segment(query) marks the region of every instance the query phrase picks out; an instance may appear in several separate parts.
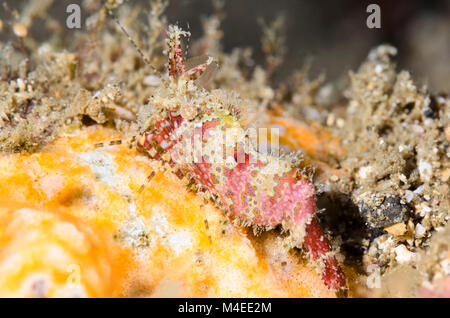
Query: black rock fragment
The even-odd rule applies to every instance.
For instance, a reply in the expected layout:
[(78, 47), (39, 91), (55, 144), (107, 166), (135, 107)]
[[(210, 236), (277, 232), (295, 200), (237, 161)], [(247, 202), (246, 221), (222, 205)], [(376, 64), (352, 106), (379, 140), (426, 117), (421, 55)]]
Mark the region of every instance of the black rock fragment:
[(407, 205), (403, 204), (398, 196), (393, 196), (389, 197), (385, 197), (383, 201), (379, 206), (373, 207), (368, 206), (365, 202), (362, 201), (358, 203), (359, 212), (361, 216), (365, 221), (369, 228), (380, 228), (384, 227), (400, 222), (405, 221), (409, 213), (410, 209)]

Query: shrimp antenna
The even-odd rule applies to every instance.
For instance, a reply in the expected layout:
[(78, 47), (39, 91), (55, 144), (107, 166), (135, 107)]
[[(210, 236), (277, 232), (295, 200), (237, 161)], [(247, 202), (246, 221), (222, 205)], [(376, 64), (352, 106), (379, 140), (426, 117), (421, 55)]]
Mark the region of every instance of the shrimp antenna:
[(150, 61), (145, 55), (143, 51), (139, 46), (132, 38), (128, 32), (120, 22), (118, 18), (116, 17), (112, 11), (113, 10), (108, 10), (108, 14), (112, 17), (117, 24), (125, 35), (129, 38), (128, 39), (137, 51), (145, 63), (146, 65), (150, 66), (153, 71), (155, 72), (157, 71)]

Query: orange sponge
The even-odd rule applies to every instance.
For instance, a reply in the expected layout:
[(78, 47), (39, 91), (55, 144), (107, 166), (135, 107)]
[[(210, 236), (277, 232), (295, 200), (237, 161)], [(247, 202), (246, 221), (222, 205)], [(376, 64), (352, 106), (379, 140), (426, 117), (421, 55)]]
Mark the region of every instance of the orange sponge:
[(95, 149), (94, 143), (118, 138), (117, 133), (109, 129), (92, 126), (55, 140), (36, 154), (4, 154), (0, 156), (0, 289), (0, 296), (78, 296), (101, 297), (154, 296), (205, 297), (288, 297), (335, 296), (324, 285), (321, 279), (299, 254), (284, 248), (282, 239), (273, 232), (256, 237), (249, 230), (230, 223), (224, 213), (192, 192), (174, 175), (158, 172), (142, 192), (138, 191), (149, 173), (157, 170), (158, 163), (124, 145)]

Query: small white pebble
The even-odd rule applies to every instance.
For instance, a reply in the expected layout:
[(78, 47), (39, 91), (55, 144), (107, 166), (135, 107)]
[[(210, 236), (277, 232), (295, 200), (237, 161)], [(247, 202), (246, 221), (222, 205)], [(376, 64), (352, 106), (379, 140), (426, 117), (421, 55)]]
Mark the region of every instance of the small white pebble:
[(381, 74), (383, 70), (383, 66), (381, 64), (377, 64), (375, 67), (375, 72), (379, 74)]
[(420, 159), (418, 165), (419, 173), (422, 180), (426, 182), (430, 181), (432, 174), (432, 167), (430, 163), (422, 159)]
[(20, 78), (18, 78), (16, 82), (17, 82), (17, 85), (20, 91), (24, 91), (25, 89), (25, 85), (24, 81)]
[(327, 126), (333, 126), (335, 121), (335, 116), (333, 114), (329, 114), (327, 117), (326, 122)]
[(50, 50), (51, 52), (51, 46), (47, 43), (43, 43), (45, 44), (40, 45), (38, 49), (38, 55), (42, 55), (49, 54)]
[(424, 133), (424, 128), (422, 126), (415, 124), (413, 126), (412, 124), (412, 128), (418, 135), (419, 133), (419, 135)]
[(342, 118), (338, 118), (336, 122), (336, 123), (339, 128), (343, 128), (345, 124), (345, 122)]
[(422, 238), (425, 234), (426, 232), (426, 228), (419, 223), (416, 225), (415, 232), (417, 238)]
[(432, 210), (429, 206), (425, 205), (422, 205), (420, 209), (420, 216), (424, 217), (427, 213), (431, 212)]
[(360, 168), (358, 172), (358, 176), (359, 178), (364, 180), (367, 179), (370, 174), (375, 170), (374, 167), (369, 165), (370, 166), (365, 166)]
[(424, 185), (419, 186), (416, 190), (414, 190), (415, 195), (416, 194), (421, 194), (424, 188)]
[(405, 198), (407, 203), (411, 202), (412, 201), (414, 197), (414, 193), (412, 191), (408, 190), (406, 190), (405, 193)]
[(395, 248), (396, 257), (394, 258), (400, 263), (406, 263), (412, 261), (416, 256), (416, 254), (408, 250), (405, 245), (401, 244)]
[(272, 99), (275, 95), (275, 94), (274, 90), (268, 87), (267, 87), (261, 90), (261, 97), (264, 99)]

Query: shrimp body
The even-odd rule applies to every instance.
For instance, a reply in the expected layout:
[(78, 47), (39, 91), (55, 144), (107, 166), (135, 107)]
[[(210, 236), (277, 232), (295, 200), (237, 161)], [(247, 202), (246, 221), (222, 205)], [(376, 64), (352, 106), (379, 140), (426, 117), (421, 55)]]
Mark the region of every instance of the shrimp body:
[[(148, 125), (137, 139), (138, 149), (144, 151), (152, 158), (165, 161), (172, 166), (176, 166), (181, 175), (188, 175), (233, 217), (248, 225), (270, 228), (280, 225), (292, 235), (295, 247), (305, 246), (312, 259), (319, 264), (323, 280), (328, 287), (335, 290), (344, 289), (346, 285), (345, 277), (332, 251), (331, 245), (320, 227), (316, 214), (316, 189), (306, 176), (286, 160), (267, 154), (262, 154), (248, 146), (248, 137), (242, 128), (238, 119), (228, 111), (213, 104), (204, 104), (184, 107), (178, 105), (164, 110), (161, 115), (150, 120)], [(206, 69), (211, 60), (190, 70), (185, 70), (179, 38), (182, 33), (175, 29), (171, 34), (169, 41), (169, 67), (170, 85), (175, 90), (187, 85), (195, 79), (199, 78)], [(169, 96), (177, 93), (173, 91)]]

